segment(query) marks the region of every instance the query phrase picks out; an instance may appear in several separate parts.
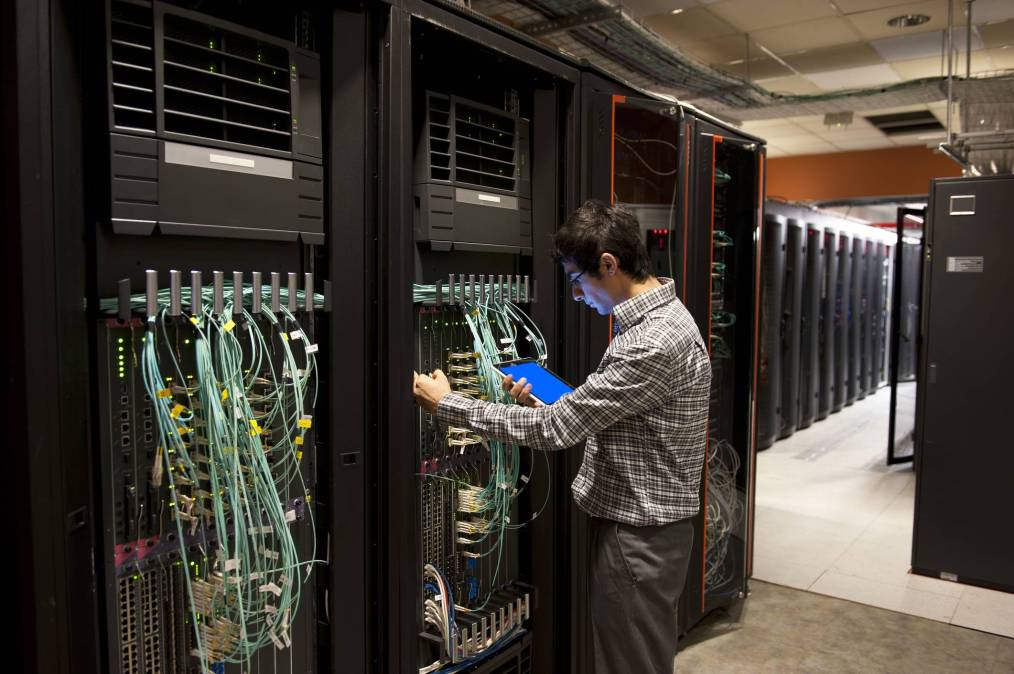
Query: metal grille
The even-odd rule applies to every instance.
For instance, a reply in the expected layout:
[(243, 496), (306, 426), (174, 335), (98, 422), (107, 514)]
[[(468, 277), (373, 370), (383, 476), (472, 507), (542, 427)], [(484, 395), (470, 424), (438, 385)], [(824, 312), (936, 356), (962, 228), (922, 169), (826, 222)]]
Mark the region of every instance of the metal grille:
[(487, 188), (514, 191), (516, 182), (516, 122), (512, 116), (454, 100), (454, 177), (456, 182)]
[(113, 126), (118, 130), (148, 133), (155, 133), (155, 81), (153, 47), (154, 43), (152, 13), (151, 9), (115, 0), (110, 4), (110, 60), (112, 87)]
[(289, 53), (286, 49), (211, 25), (168, 13), (164, 15), (163, 62), (164, 127), (167, 132), (234, 143), (238, 145), (282, 151), (290, 151), (292, 133)]

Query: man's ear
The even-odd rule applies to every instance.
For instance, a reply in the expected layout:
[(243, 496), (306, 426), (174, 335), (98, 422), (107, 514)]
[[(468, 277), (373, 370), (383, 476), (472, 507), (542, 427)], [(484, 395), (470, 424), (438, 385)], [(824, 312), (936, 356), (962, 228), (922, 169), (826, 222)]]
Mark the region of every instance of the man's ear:
[(613, 275), (619, 269), (617, 257), (610, 253), (603, 253), (600, 259), (600, 264), (603, 272), (607, 275)]

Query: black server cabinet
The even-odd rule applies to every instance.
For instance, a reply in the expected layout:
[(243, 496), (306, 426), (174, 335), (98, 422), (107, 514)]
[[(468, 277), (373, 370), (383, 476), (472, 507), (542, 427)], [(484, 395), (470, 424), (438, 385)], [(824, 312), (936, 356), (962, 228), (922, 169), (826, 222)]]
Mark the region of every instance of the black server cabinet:
[(696, 118), (693, 123), (689, 181), (691, 197), (687, 260), (687, 306), (709, 343), (712, 369), (711, 396), (708, 429), (708, 456), (704, 466), (700, 498), (701, 506), (687, 581), (680, 604), (680, 632), (687, 631), (712, 610), (733, 605), (746, 595), (752, 555), (755, 443), (756, 357), (758, 330), (760, 248), (757, 244), (763, 209), (763, 146), (755, 139), (742, 136), (708, 118)]
[(852, 235), (841, 231), (838, 236), (838, 272), (835, 292), (836, 299), (835, 325), (837, 330), (835, 344), (835, 389), (833, 399), (832, 412), (840, 411), (848, 403), (848, 392), (850, 377), (851, 345), (852, 279), (853, 256), (852, 245)]
[[(571, 638), (571, 547), (566, 535), (573, 514), (569, 500), (568, 460), (580, 450), (544, 454), (510, 450), (528, 483), (519, 482), (499, 543), (483, 542), (460, 532), (473, 523), (449, 477), (482, 487), (490, 480), (493, 453), (478, 450), (477, 438), (442, 428), (414, 405), (408, 383), (413, 370), (443, 369), (454, 374), (454, 387), (475, 396), (477, 359), (463, 304), (476, 297), (473, 282), (498, 278), (496, 297), (512, 296), (540, 328), (549, 352), (548, 367), (560, 370), (564, 360), (556, 315), (565, 288), (548, 252), (553, 232), (574, 206), (576, 107), (580, 71), (519, 34), (475, 19), (469, 10), (405, 1), (382, 10), (379, 18), (379, 161), (381, 181), (378, 246), (379, 350), (382, 358), (379, 388), (378, 443), (384, 458), (378, 467), (378, 670), (396, 672), (417, 671), (424, 666), (455, 671), (567, 671), (576, 642)], [(468, 611), (455, 611), (456, 637), (449, 648), (425, 610), (449, 595)], [(413, 283), (430, 287), (431, 299), (414, 297)], [(461, 636), (473, 637), (468, 647), (459, 648)]]
[[(702, 475), (701, 511), (695, 518), (695, 539), (687, 582), (679, 607), (680, 633), (686, 633), (711, 610), (732, 604), (745, 596), (751, 561), (753, 521), (756, 379), (761, 232), (763, 143), (739, 133), (708, 116), (664, 102), (651, 100), (594, 73), (585, 79), (592, 105), (591, 114), (584, 114), (586, 149), (590, 156), (585, 195), (624, 205), (638, 214), (657, 270), (675, 276), (679, 297), (689, 309), (710, 346), (712, 362), (712, 385), (709, 427), (709, 459)], [(708, 477), (713, 474), (734, 476), (723, 485)], [(599, 351), (587, 362), (594, 367)], [(608, 142), (605, 149), (600, 146), (603, 135)], [(601, 330), (593, 321), (588, 329)]]
[(997, 313), (1014, 293), (1014, 269), (1005, 258), (1014, 247), (1014, 233), (1008, 223), (1014, 204), (1014, 178), (1007, 176), (935, 180), (932, 184), (926, 234), (925, 284), (923, 302), (915, 442), (916, 495), (912, 566), (916, 573), (1014, 592), (1014, 539), (997, 524), (1014, 512), (1014, 491), (1010, 487), (1010, 477), (1014, 472), (1014, 454), (1010, 450), (1008, 417), (1014, 400), (1010, 386), (1014, 373), (1012, 359), (997, 356), (1008, 352), (1014, 337), (1014, 324)]
[(887, 247), (883, 241), (875, 241), (871, 253), (870, 263), (871, 305), (870, 309), (871, 337), (871, 368), (868, 389), (869, 394), (875, 394), (884, 380), (886, 362), (886, 324), (887, 314), (885, 301), (887, 290)]
[(850, 263), (850, 283), (846, 286), (849, 297), (848, 328), (848, 371), (846, 405), (852, 405), (856, 400), (865, 396), (861, 386), (862, 358), (862, 336), (865, 314), (863, 303), (865, 244), (865, 239), (855, 235), (851, 240)]
[(810, 426), (816, 418), (820, 393), (820, 339), (823, 275), (822, 230), (817, 226), (809, 222), (806, 229), (805, 256), (805, 271), (801, 309), (800, 329), (799, 402), (799, 417), (798, 428), (802, 429)]
[[(327, 669), (330, 647), (350, 653), (365, 646), (355, 633), (332, 633), (324, 603), (330, 573), (362, 552), (362, 521), (354, 516), (342, 533), (346, 548), (325, 549), (334, 488), (357, 492), (330, 461), (332, 394), (326, 362), (335, 349), (326, 299), (334, 200), (327, 157), (334, 117), (321, 68), (330, 69), (332, 18), (356, 35), (353, 17), (309, 7), (237, 8), (226, 3), (194, 13), (175, 3), (111, 1), (87, 8), (71, 3), (20, 3), (18, 35), (4, 35), (6, 44), (24, 46), (23, 35), (45, 35), (33, 74), (18, 65), (16, 81), (44, 82), (45, 97), (20, 101), (22, 115), (32, 107), (33, 134), (52, 139), (53, 147), (25, 147), (14, 175), (47, 174), (53, 194), (51, 212), (22, 212), (19, 241), (40, 236), (58, 249), (33, 251), (47, 269), (60, 271), (54, 285), (36, 284), (32, 305), (45, 304), (61, 334), (55, 349), (75, 383), (55, 382), (47, 397), (59, 399), (75, 418), (49, 418), (50, 433), (73, 433), (78, 452), (57, 462), (39, 453), (48, 470), (77, 476), (66, 492), (43, 491), (53, 510), (73, 505), (55, 530), (68, 533), (66, 549), (48, 551), (70, 570), (88, 571), (65, 585), (90, 591), (53, 595), (63, 623), (75, 631), (68, 641), (55, 629), (37, 642), (48, 646), (25, 658), (41, 671), (197, 671), (212, 664), (214, 671), (238, 672), (242, 665), (194, 657), (197, 634), (206, 636), (203, 652), (223, 653), (232, 639), (250, 635), (221, 620), (231, 609), (200, 591), (218, 585), (215, 596), (237, 598), (228, 585), (251, 587), (222, 554), (240, 537), (238, 509), (253, 501), (254, 494), (231, 501), (225, 521), (212, 521), (213, 504), (237, 495), (237, 481), (215, 493), (207, 489), (221, 457), (211, 450), (210, 427), (192, 385), (198, 342), (226, 345), (225, 332), (250, 336), (241, 353), (260, 335), (271, 345), (258, 363), (246, 362), (250, 377), (213, 393), (233, 420), (257, 421), (259, 411), (226, 406), (225, 401), (250, 400), (251, 390), (304, 379), (316, 349), (320, 376), (299, 415), (270, 427), (249, 426), (273, 467), (252, 468), (250, 453), (234, 465), (262, 490), (256, 497), (270, 507), (268, 537), (288, 541), (300, 560), (313, 560), (311, 538), (333, 566), (306, 564), (283, 580), (271, 566), (282, 595), (297, 586), (303, 594), (275, 635), (286, 656), (275, 662), (276, 646), (247, 643), (247, 666), (279, 671)], [(176, 400), (171, 418), (193, 421), (172, 428), (193, 452), (189, 469), (168, 445), (161, 405)], [(363, 202), (354, 182), (334, 190), (351, 211)], [(288, 418), (294, 398), (280, 395), (262, 404)], [(189, 299), (190, 270), (202, 272), (203, 302)], [(143, 376), (151, 354), (166, 368), (164, 382)], [(356, 587), (346, 596), (349, 611), (362, 612), (366, 592)], [(274, 328), (257, 312), (257, 303), (285, 315)], [(34, 531), (50, 528), (42, 509), (32, 505)], [(279, 550), (267, 539), (254, 554), (271, 561)], [(293, 359), (281, 364), (281, 343), (291, 334)], [(342, 148), (349, 161), (363, 156), (352, 141)], [(277, 455), (285, 447), (300, 446), (298, 458)], [(36, 559), (37, 573), (61, 575)], [(217, 444), (226, 455), (240, 450)], [(278, 286), (280, 302), (267, 293)], [(359, 445), (350, 428), (346, 441)], [(275, 287), (270, 272), (282, 272)]]
[(782, 357), (780, 366), (781, 380), (781, 415), (778, 435), (779, 439), (791, 436), (798, 427), (799, 411), (801, 327), (805, 266), (805, 249), (806, 237), (805, 224), (801, 221), (790, 217), (787, 222), (785, 280), (783, 288), (782, 319)]
[(785, 281), (786, 219), (781, 215), (766, 214), (763, 227), (763, 246), (761, 280), (762, 285), (760, 315), (760, 351), (758, 368), (757, 450), (768, 449), (778, 438), (781, 414), (781, 387), (782, 337), (783, 323), (782, 314), (783, 288)]
[(820, 293), (819, 354), (819, 365), (820, 369), (817, 419), (822, 420), (830, 414), (837, 385), (835, 374), (835, 349), (838, 336), (835, 323), (837, 296), (836, 292), (838, 272), (837, 232), (829, 227), (825, 227), (821, 235), (822, 243)]
[(867, 240), (864, 249), (862, 304), (864, 308), (861, 336), (861, 369), (860, 386), (863, 397), (876, 391), (876, 381), (874, 372), (877, 353), (875, 349), (874, 336), (878, 318), (877, 308), (874, 303), (875, 281), (876, 241)]

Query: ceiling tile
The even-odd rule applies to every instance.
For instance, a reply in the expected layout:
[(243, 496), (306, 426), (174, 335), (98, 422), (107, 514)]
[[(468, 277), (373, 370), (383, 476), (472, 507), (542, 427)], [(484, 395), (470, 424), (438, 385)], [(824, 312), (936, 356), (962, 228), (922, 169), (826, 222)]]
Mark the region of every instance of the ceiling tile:
[(793, 143), (779, 141), (778, 147), (790, 152), (798, 154), (800, 153), (813, 154), (832, 152), (836, 149), (831, 143), (814, 138), (812, 141)]
[(848, 44), (809, 50), (799, 54), (787, 55), (782, 58), (792, 67), (804, 74), (814, 72), (818, 72), (873, 65), (883, 63), (883, 59), (868, 43), (857, 42)]
[(830, 91), (835, 90), (877, 86), (897, 82), (901, 79), (895, 71), (887, 64), (875, 65), (805, 74), (805, 77), (821, 88)]
[(1014, 19), (1014, 3), (1009, 0), (975, 0), (972, 9), (972, 14), (973, 24), (1000, 21), (1008, 19)]
[(846, 14), (887, 8), (900, 5), (911, 4), (910, 0), (835, 0), (835, 4)]
[(708, 6), (708, 10), (737, 27), (740, 31), (750, 32), (818, 18), (836, 16), (836, 12), (829, 2), (817, 0), (787, 0), (769, 1), (747, 0), (726, 0)]
[(750, 80), (767, 79), (791, 75), (792, 71), (777, 61), (768, 57), (752, 59), (748, 62), (718, 65), (719, 68), (735, 76)]
[(940, 57), (933, 57), (929, 58), (920, 58), (911, 60), (897, 61), (890, 63), (891, 67), (898, 73), (901, 78), (906, 80), (940, 76), (946, 74), (946, 64), (942, 66)]
[(766, 145), (768, 158), (774, 158), (784, 156), (786, 155), (786, 151), (780, 148), (770, 145)]
[[(935, 57), (892, 62), (891, 67), (904, 79), (915, 79), (929, 77), (936, 77), (946, 75), (946, 62), (942, 66), (940, 56)], [(977, 73), (997, 69), (986, 51), (977, 51), (972, 53), (972, 72)], [(961, 53), (954, 68), (956, 74), (965, 74), (965, 54)]]
[(882, 136), (883, 134), (870, 123), (861, 115), (854, 113), (852, 123), (843, 129), (830, 128), (824, 124), (824, 116), (792, 118), (795, 123), (802, 128), (814, 133), (821, 135), (828, 133), (837, 134), (846, 133), (856, 135), (866, 134), (864, 135)]
[(738, 33), (736, 28), (712, 14), (704, 8), (699, 7), (689, 9), (675, 16), (667, 12), (643, 18), (646, 24), (664, 38), (677, 45), (699, 41), (723, 35), (728, 35)]
[[(947, 25), (947, 0), (924, 0), (924, 1), (895, 6), (884, 9), (849, 14), (848, 18), (859, 31), (863, 38), (870, 40), (908, 35), (945, 29)], [(907, 14), (923, 14), (931, 17), (927, 23), (915, 27), (901, 28), (890, 27), (886, 22), (893, 17)], [(963, 25), (963, 13), (955, 9), (955, 25)]]
[(804, 95), (818, 93), (821, 91), (817, 86), (803, 77), (795, 75), (784, 77), (780, 77), (761, 80), (754, 82), (773, 94)]
[(675, 9), (689, 9), (699, 4), (694, 0), (624, 0), (622, 4), (624, 11), (636, 17), (640, 17), (657, 15), (665, 13), (671, 13)]
[(996, 69), (1014, 69), (1014, 47), (1008, 47), (1010, 48), (994, 49), (988, 50), (987, 52), (993, 64)]
[(892, 147), (893, 143), (885, 137), (878, 139), (858, 139), (846, 137), (833, 141), (833, 145), (840, 150), (851, 151)]
[(1006, 45), (1014, 45), (1014, 20), (983, 25), (979, 29), (985, 47), (990, 49), (1002, 47)]
[[(683, 43), (678, 46), (682, 49), (707, 64), (721, 64), (744, 59), (748, 57), (747, 38), (746, 34), (734, 34), (736, 35), (721, 36), (702, 41)], [(751, 45), (750, 50), (754, 56), (762, 53), (755, 45)]]
[(865, 117), (877, 115), (894, 114), (900, 113), (922, 111), (928, 109), (928, 105), (924, 103), (917, 103), (908, 105), (883, 108), (879, 108), (865, 109), (856, 113)]
[(836, 17), (829, 17), (770, 28), (750, 33), (753, 39), (771, 51), (779, 55), (811, 49), (855, 42), (861, 39), (858, 33), (847, 19)]
[[(927, 32), (905, 35), (872, 41), (871, 45), (886, 61), (899, 61), (936, 56), (939, 60), (940, 55), (946, 52), (944, 31), (931, 31)], [(965, 30), (954, 33), (954, 42), (957, 49), (961, 52), (965, 52), (966, 36)], [(973, 32), (972, 43), (972, 50), (983, 49), (982, 40), (977, 32)]]
[(780, 130), (786, 134), (790, 129), (795, 133), (801, 133), (800, 128), (791, 121), (784, 118), (775, 118), (771, 119), (751, 120), (743, 123), (743, 128), (749, 132), (759, 131)]

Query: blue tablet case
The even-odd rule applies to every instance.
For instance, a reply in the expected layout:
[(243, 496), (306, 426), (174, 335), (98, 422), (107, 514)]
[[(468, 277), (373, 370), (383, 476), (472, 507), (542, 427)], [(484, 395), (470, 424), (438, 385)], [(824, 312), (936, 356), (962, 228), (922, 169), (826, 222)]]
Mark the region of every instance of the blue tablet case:
[(505, 375), (511, 375), (516, 382), (523, 377), (532, 385), (531, 394), (544, 404), (549, 405), (556, 402), (564, 395), (573, 391), (573, 388), (560, 379), (553, 373), (534, 362), (524, 362), (515, 364), (502, 366), (497, 369)]

